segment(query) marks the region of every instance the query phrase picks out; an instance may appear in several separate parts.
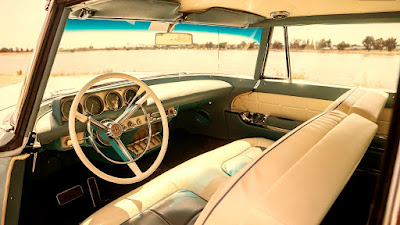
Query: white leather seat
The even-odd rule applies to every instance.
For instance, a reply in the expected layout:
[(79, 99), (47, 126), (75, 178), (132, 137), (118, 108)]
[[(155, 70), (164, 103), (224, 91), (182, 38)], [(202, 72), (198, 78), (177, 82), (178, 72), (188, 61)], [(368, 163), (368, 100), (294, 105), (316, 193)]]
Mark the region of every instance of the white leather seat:
[[(233, 176), (229, 181), (222, 185), (207, 204), (195, 224), (319, 224), (344, 187), (362, 158), (377, 130), (376, 121), (385, 105), (388, 97), (387, 93), (368, 89), (354, 88), (344, 94), (329, 106), (324, 113), (304, 123), (293, 131), (284, 136), (262, 154)], [(225, 215), (229, 212), (229, 216)]]
[(227, 182), (221, 186), (208, 203), (195, 224), (317, 224), (321, 222), (327, 212), (342, 190), (364, 154), (376, 132), (377, 128), (376, 124), (356, 114), (347, 115), (339, 111), (333, 111), (313, 120), (298, 130), (288, 135), (279, 141), (237, 173)]
[[(264, 138), (250, 138), (236, 141), (194, 158), (168, 171), (144, 185), (110, 203), (89, 217), (82, 224), (120, 224), (179, 190), (189, 190), (209, 202), (201, 214), (197, 224), (234, 224), (240, 221), (246, 224), (265, 224), (265, 221), (281, 224), (303, 224), (319, 222), (323, 217), (344, 186), (361, 159), (376, 131), (377, 125), (374, 123), (378, 117), (387, 100), (387, 94), (370, 90), (353, 89), (346, 93), (328, 107), (325, 113), (323, 113), (307, 121), (274, 143), (274, 142)], [(300, 211), (286, 206), (292, 204), (303, 208)], [(287, 213), (290, 218), (286, 218), (285, 213)], [(218, 188), (220, 188), (216, 194), (214, 194)], [(263, 152), (263, 148), (268, 148)], [(286, 212), (290, 208), (291, 212)], [(229, 218), (226, 215), (229, 212)]]
[(227, 181), (230, 176), (225, 172), (221, 166), (227, 161), (253, 147), (258, 146), (263, 148), (267, 148), (275, 142), (264, 138), (248, 138), (246, 139), (238, 140), (209, 152), (200, 155), (168, 171), (140, 187), (115, 200), (99, 210), (86, 219), (82, 224), (120, 224), (144, 210), (152, 206), (161, 200), (174, 193), (180, 190), (187, 190), (191, 191), (208, 201), (214, 193), (221, 185)]

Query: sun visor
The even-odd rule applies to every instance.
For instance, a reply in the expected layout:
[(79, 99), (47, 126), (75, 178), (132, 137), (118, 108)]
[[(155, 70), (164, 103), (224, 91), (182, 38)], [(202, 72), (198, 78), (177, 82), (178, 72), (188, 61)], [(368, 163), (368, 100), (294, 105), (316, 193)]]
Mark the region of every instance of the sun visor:
[[(71, 18), (84, 18), (86, 12), (86, 17), (102, 19), (125, 19), (157, 21), (168, 21), (173, 22), (184, 15), (178, 11), (179, 6), (180, 8), (180, 3), (163, 0), (100, 0), (98, 1), (92, 1), (86, 2), (83, 6), (82, 4), (73, 8), (73, 12), (71, 14)], [(91, 15), (87, 15), (88, 12)]]
[(220, 25), (225, 26), (240, 27), (242, 28), (247, 27), (252, 24), (258, 23), (263, 21), (267, 18), (258, 15), (240, 11), (233, 10), (222, 8), (211, 8), (206, 11), (202, 13), (196, 13), (188, 14), (186, 18), (185, 17), (185, 22), (192, 23), (196, 23), (212, 25)]

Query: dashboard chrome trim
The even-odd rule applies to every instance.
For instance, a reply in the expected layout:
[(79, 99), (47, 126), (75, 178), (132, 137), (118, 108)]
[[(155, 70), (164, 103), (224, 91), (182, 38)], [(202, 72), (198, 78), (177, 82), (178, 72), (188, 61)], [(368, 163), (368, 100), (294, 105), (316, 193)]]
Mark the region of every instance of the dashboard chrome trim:
[[(126, 99), (126, 95), (127, 91), (131, 90), (137, 93), (138, 89), (139, 88), (135, 85), (130, 85), (132, 86), (124, 87), (119, 87), (111, 89), (105, 90), (101, 90), (89, 93), (84, 95), (84, 101), (80, 101), (80, 106), (84, 115), (98, 116), (102, 114), (106, 111), (117, 111), (122, 109), (127, 103)], [(86, 99), (90, 97), (91, 96), (96, 96), (101, 99), (102, 105), (102, 109), (103, 109), (101, 113), (96, 115), (91, 115), (93, 114), (89, 113), (86, 107)], [(116, 110), (113, 109), (108, 106), (106, 101), (107, 97), (110, 93), (114, 93), (118, 94), (121, 99), (122, 103), (120, 107)], [(72, 98), (72, 100), (74, 96), (65, 96), (60, 99), (60, 106), (58, 106), (60, 110), (61, 121), (68, 121), (68, 120), (62, 112), (62, 105), (67, 101)]]

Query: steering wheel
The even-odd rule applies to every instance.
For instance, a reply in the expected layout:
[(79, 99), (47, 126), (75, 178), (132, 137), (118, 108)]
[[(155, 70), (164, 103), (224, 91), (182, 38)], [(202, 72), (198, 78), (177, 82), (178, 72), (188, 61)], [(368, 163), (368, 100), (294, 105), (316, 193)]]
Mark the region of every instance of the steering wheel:
[[(122, 73), (109, 73), (98, 76), (87, 83), (77, 94), (74, 99), (70, 109), (68, 127), (69, 125), (69, 133), (74, 150), (84, 165), (91, 171), (99, 177), (110, 182), (121, 184), (129, 184), (141, 181), (151, 175), (157, 169), (164, 157), (167, 149), (169, 133), (167, 117), (163, 106), (161, 102), (154, 92), (142, 81), (135, 77)], [(99, 121), (90, 116), (84, 115), (78, 111), (78, 106), (81, 99), (90, 87), (103, 80), (117, 78), (128, 80), (139, 86), (136, 96), (131, 101), (121, 115), (116, 120), (108, 119)], [(115, 164), (126, 164), (133, 172), (135, 176), (128, 178), (120, 178), (105, 173), (92, 164), (83, 152), (78, 140), (76, 130), (76, 119), (87, 125), (90, 140), (93, 148), (109, 161)], [(152, 98), (160, 114), (163, 133), (161, 148), (156, 159), (150, 167), (144, 172), (139, 168), (136, 162), (147, 150), (151, 136), (151, 123), (145, 110), (142, 105), (150, 98)], [(147, 145), (143, 152), (134, 158), (121, 140), (121, 135), (127, 130), (123, 124), (130, 117), (141, 108), (146, 118), (149, 134), (147, 141)], [(92, 130), (96, 130), (99, 135), (110, 143), (113, 149), (121, 157), (122, 161), (113, 160), (104, 155), (98, 148), (94, 140)]]

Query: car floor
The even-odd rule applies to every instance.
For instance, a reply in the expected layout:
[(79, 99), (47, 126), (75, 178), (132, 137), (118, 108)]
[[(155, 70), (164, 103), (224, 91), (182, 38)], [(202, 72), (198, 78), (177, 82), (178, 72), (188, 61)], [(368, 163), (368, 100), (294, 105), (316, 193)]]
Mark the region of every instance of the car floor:
[[(120, 185), (108, 182), (98, 178), (85, 167), (79, 160), (73, 150), (64, 152), (56, 151), (46, 151), (38, 154), (35, 171), (32, 173), (33, 161), (31, 156), (26, 163), (19, 224), (78, 224), (97, 210), (111, 201), (140, 186), (168, 170), (191, 158), (231, 142), (226, 140), (191, 134), (183, 130), (175, 130), (170, 133), (168, 150), (162, 163), (158, 169), (148, 178), (144, 181), (129, 185)], [(60, 206), (57, 202), (56, 195), (77, 185), (81, 185), (84, 193), (83, 196), (64, 205)], [(129, 177), (133, 174), (127, 166), (115, 165), (110, 165), (102, 163), (96, 163), (96, 166), (112, 174), (122, 177)], [(101, 202), (94, 208), (87, 182), (89, 177), (95, 177), (100, 192)], [(139, 167), (143, 170), (152, 164), (157, 154), (152, 153), (141, 158), (138, 162)]]

